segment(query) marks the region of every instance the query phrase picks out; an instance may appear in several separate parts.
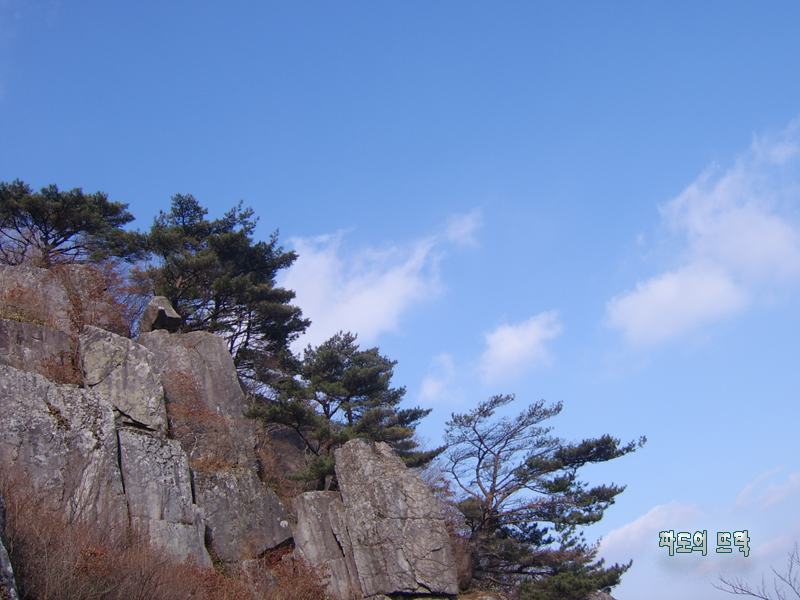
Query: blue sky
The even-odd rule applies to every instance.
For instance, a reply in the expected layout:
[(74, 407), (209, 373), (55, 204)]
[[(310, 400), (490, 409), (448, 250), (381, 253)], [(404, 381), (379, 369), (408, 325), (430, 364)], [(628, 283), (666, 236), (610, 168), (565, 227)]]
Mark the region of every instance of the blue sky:
[[(408, 402), (434, 409), (419, 432), (435, 445), (451, 412), (464, 412), (495, 393), (516, 393), (518, 406), (541, 399), (565, 403), (553, 432), (571, 441), (609, 433), (626, 441), (646, 435), (650, 442), (633, 455), (585, 471), (587, 480), (628, 485), (602, 522), (586, 530), (610, 562), (635, 560), (614, 597), (700, 600), (729, 597), (710, 586), (720, 575), (757, 581), (773, 565), (780, 570), (800, 531), (800, 439), (797, 434), (800, 342), (800, 4), (793, 2), (262, 2), (76, 2), (0, 0), (0, 180), (107, 192), (112, 200), (129, 203), (141, 229), (178, 193), (192, 193), (217, 217), (241, 199), (260, 216), (258, 235), (264, 239), (278, 227), (282, 243), (301, 257), (282, 277), (313, 324), (300, 345), (319, 342), (343, 328), (397, 361), (395, 383), (406, 386)], [(710, 532), (749, 529), (751, 556), (716, 555), (712, 538), (708, 555), (668, 556), (657, 537), (662, 530)]]

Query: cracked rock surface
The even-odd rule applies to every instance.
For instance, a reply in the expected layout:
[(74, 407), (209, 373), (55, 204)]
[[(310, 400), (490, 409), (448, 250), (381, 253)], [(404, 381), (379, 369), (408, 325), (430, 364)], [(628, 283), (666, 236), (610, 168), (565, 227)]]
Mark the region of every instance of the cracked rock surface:
[(343, 599), (354, 597), (349, 590), (355, 588), (364, 598), (384, 594), (437, 594), (454, 595), (458, 593), (457, 576), (449, 538), (441, 512), (430, 490), (416, 473), (406, 468), (402, 461), (386, 444), (380, 443), (371, 446), (353, 439), (336, 451), (336, 472), (341, 492), (309, 492), (298, 497), (295, 501), (298, 522), (294, 533), (299, 555), (315, 565), (330, 566), (329, 593)]
[(358, 440), (352, 440), (336, 451), (336, 471), (344, 507), (344, 520), (348, 531), (362, 592), (365, 597), (381, 594), (400, 593), (431, 593), (458, 594), (457, 577), (449, 539), (441, 512), (431, 492), (417, 473), (407, 469), (401, 459), (384, 443), (368, 445)]
[(81, 354), (85, 385), (105, 398), (132, 424), (140, 425), (163, 434), (167, 433), (167, 420), (162, 383), (155, 362), (155, 355), (143, 346), (131, 340), (99, 328), (87, 326), (80, 338)]

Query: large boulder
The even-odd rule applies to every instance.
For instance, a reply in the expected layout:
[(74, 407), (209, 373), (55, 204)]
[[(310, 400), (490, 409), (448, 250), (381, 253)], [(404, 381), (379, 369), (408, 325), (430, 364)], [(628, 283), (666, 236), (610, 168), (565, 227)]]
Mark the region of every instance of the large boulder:
[(251, 467), (210, 471), (196, 470), (194, 480), (197, 503), (204, 512), (206, 527), (206, 538), (215, 554), (224, 561), (233, 562), (257, 557), (292, 537), (292, 532), (284, 506), (274, 492), (262, 483)]
[(295, 555), (312, 565), (326, 569), (327, 585), (327, 592), (335, 598), (344, 599), (359, 597), (362, 593), (357, 570), (353, 557), (352, 548), (347, 530), (344, 524), (344, 507), (339, 493), (332, 491), (317, 491), (303, 493), (294, 499), (293, 506), (298, 520), (294, 530)]
[(167, 430), (167, 419), (161, 378), (156, 366), (154, 354), (136, 342), (99, 328), (87, 326), (80, 338), (81, 357), (84, 376), (84, 384), (110, 402), (120, 413), (124, 422), (153, 430), (165, 434)]
[(158, 362), (165, 391), (171, 434), (181, 442), (193, 463), (193, 467), (215, 469), (256, 465), (253, 450), (255, 443), (254, 424), (244, 417), (246, 402), (232, 358), (223, 338), (210, 333), (198, 331), (184, 334), (171, 334), (164, 330), (156, 330), (139, 335), (137, 341), (154, 353)]
[(204, 544), (205, 530), (200, 509), (194, 502), (192, 487), (192, 478), (186, 455), (178, 443), (143, 431), (125, 428), (119, 430), (120, 464), (132, 523), (149, 536), (152, 545), (164, 548), (172, 555), (181, 560), (191, 556), (204, 566), (211, 566), (211, 561)]
[(345, 510), (345, 519), (363, 596), (398, 593), (411, 594), (427, 593), (458, 594), (457, 575), (449, 538), (441, 511), (429, 489), (418, 474), (406, 468), (402, 460), (384, 443), (369, 445), (354, 439), (335, 451), (337, 477)]
[(297, 524), (295, 531), (296, 553), (316, 567), (330, 567), (329, 593), (345, 600), (360, 595), (366, 598), (382, 594), (423, 595), (435, 594), (454, 595), (458, 593), (457, 576), (448, 534), (442, 514), (431, 492), (417, 473), (406, 468), (403, 462), (386, 444), (380, 443), (371, 446), (353, 439), (335, 451), (337, 478), (341, 494), (314, 492), (303, 494), (296, 499)]
[(37, 374), (18, 370), (7, 366), (0, 366), (0, 432), (3, 442), (0, 446), (0, 462), (9, 473), (24, 477), (25, 482), (42, 502), (55, 503), (64, 509), (69, 519), (84, 519), (101, 527), (125, 526), (128, 522), (127, 504), (120, 474), (116, 431), (112, 406), (96, 394), (73, 386), (57, 384)]
[(146, 306), (141, 318), (139, 325), (139, 332), (140, 334), (159, 329), (164, 329), (171, 332), (175, 332), (180, 328), (182, 321), (181, 317), (175, 310), (167, 298), (163, 296), (154, 296)]
[(35, 323), (4, 319), (0, 318), (0, 364), (23, 370), (36, 372), (58, 383), (80, 383), (80, 374), (77, 363), (78, 352), (76, 339), (69, 334), (57, 329)]

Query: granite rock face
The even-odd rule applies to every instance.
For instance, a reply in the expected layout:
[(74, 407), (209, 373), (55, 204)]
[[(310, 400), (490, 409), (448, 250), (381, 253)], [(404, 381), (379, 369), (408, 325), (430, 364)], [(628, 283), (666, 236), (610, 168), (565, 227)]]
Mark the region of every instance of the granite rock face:
[(341, 492), (312, 492), (301, 495), (295, 500), (298, 521), (295, 531), (296, 552), (312, 564), (320, 566), (331, 565), (329, 592), (343, 599), (352, 597), (352, 588), (366, 598), (382, 594), (437, 594), (454, 595), (458, 593), (457, 576), (449, 538), (441, 512), (429, 489), (415, 472), (409, 470), (386, 444), (380, 443), (370, 446), (358, 440), (352, 440), (336, 451), (336, 472)]
[(458, 594), (457, 576), (449, 538), (441, 512), (431, 492), (417, 473), (407, 469), (401, 459), (383, 442), (370, 446), (358, 440), (352, 440), (335, 451), (337, 476), (345, 510), (345, 520), (363, 595), (367, 597), (378, 594), (407, 593), (411, 594), (428, 593)]
[(181, 560), (191, 556), (198, 560), (201, 565), (210, 566), (211, 561), (204, 544), (205, 530), (201, 511), (194, 501), (192, 490), (192, 479), (187, 457), (177, 442), (139, 431), (125, 428), (118, 431), (122, 475), (131, 518), (131, 523), (148, 533), (152, 544), (164, 548), (171, 554)]
[(327, 568), (328, 592), (335, 598), (347, 599), (357, 597), (361, 592), (357, 569), (353, 559), (352, 548), (347, 530), (344, 524), (344, 507), (339, 493), (334, 491), (317, 491), (303, 493), (294, 499), (293, 507), (297, 515), (297, 524), (294, 531), (295, 555), (311, 564)]
[(3, 442), (0, 446), (0, 465), (25, 475), (26, 480), (44, 502), (55, 502), (65, 508), (69, 519), (85, 518), (101, 525), (113, 526), (127, 523), (127, 506), (118, 464), (117, 440), (112, 406), (96, 395), (71, 385), (59, 385), (37, 374), (2, 366), (0, 370), (0, 426)]
[[(208, 548), (224, 562), (235, 563), (267, 586), (271, 584), (254, 559), (294, 536), (296, 554), (327, 571), (329, 591), (343, 600), (381, 595), (446, 595), (458, 593), (450, 543), (440, 511), (428, 488), (385, 444), (369, 445), (353, 440), (336, 451), (336, 470), (340, 492), (310, 492), (295, 498), (296, 528), (276, 495), (258, 478), (254, 424), (244, 417), (246, 399), (224, 339), (206, 332), (169, 333), (180, 324), (165, 298), (152, 301), (138, 340), (124, 338), (120, 312), (94, 269), (77, 266), (62, 266), (49, 270), (0, 266), (0, 467), (20, 477), (42, 503), (62, 511), (68, 520), (83, 520), (99, 527), (125, 531), (132, 525), (179, 560), (191, 557), (202, 565), (212, 565)], [(297, 441), (285, 432), (272, 449), (293, 448), (297, 459)], [(0, 587), (14, 574), (0, 549)], [(76, 383), (59, 382), (70, 369), (76, 374)], [(287, 459), (279, 468), (293, 472), (301, 468)]]
[(4, 319), (0, 319), (0, 364), (23, 370), (34, 371), (50, 379), (63, 383), (69, 382), (77, 383), (80, 377), (76, 363), (77, 353), (77, 345), (74, 337), (58, 329), (38, 324)]
[(178, 443), (144, 431), (117, 425), (114, 407), (97, 393), (70, 385), (57, 384), (37, 374), (2, 366), (0, 370), (0, 429), (4, 443), (0, 445), (0, 465), (23, 478), (45, 505), (63, 510), (67, 520), (82, 520), (110, 530), (124, 530), (130, 523), (149, 533), (152, 544), (165, 548), (177, 558), (192, 556), (202, 564), (211, 564), (204, 545), (204, 526), (199, 509), (193, 501), (188, 460)]
[(254, 466), (254, 424), (244, 417), (246, 402), (232, 358), (223, 339), (211, 333), (198, 331), (185, 334), (171, 334), (164, 330), (157, 330), (139, 335), (138, 342), (153, 352), (158, 362), (167, 400), (171, 430), (174, 437), (182, 441), (184, 449), (192, 460), (220, 467)]
[(143, 426), (149, 429), (165, 434), (167, 430), (167, 420), (162, 383), (155, 362), (155, 356), (143, 346), (131, 340), (96, 327), (86, 326), (80, 338), (81, 357), (84, 376), (84, 384), (112, 404), (130, 424)]
[(260, 481), (251, 467), (213, 471), (196, 470), (194, 479), (198, 505), (204, 512), (206, 528), (206, 538), (216, 555), (225, 561), (234, 562), (257, 557), (267, 550), (275, 547), (292, 537), (291, 526), (283, 505), (275, 494)]
[(180, 328), (182, 321), (181, 317), (172, 306), (167, 298), (163, 296), (155, 296), (148, 303), (143, 313), (139, 326), (139, 332), (140, 334), (155, 330), (164, 329), (170, 332), (176, 332)]

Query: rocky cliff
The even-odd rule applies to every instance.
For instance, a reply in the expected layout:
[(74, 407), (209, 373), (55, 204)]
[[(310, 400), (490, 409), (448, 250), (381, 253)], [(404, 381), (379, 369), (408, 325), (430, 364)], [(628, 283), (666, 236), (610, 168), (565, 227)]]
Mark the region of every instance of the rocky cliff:
[[(337, 474), (341, 492), (310, 492), (297, 497), (287, 508), (259, 476), (254, 424), (242, 416), (247, 404), (224, 340), (207, 332), (177, 333), (181, 321), (163, 297), (154, 299), (145, 312), (137, 340), (131, 339), (112, 299), (88, 270), (72, 266), (58, 274), (40, 268), (0, 267), (0, 475), (23, 479), (38, 501), (52, 506), (71, 520), (79, 520), (112, 531), (132, 527), (179, 562), (190, 559), (201, 565), (226, 564), (252, 570), (252, 561), (274, 547), (294, 543), (296, 556), (324, 569), (330, 596), (346, 600), (392, 593), (410, 597), (457, 594), (456, 573), (443, 518), (428, 488), (385, 445), (369, 446), (355, 440), (337, 451)], [(15, 598), (13, 571), (4, 548), (0, 544), (0, 597)]]

